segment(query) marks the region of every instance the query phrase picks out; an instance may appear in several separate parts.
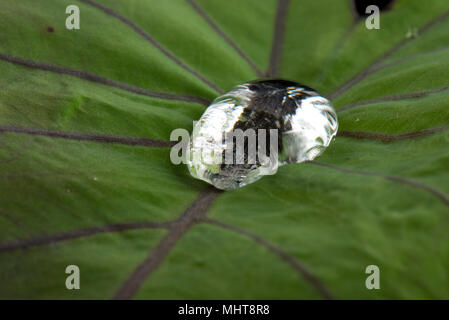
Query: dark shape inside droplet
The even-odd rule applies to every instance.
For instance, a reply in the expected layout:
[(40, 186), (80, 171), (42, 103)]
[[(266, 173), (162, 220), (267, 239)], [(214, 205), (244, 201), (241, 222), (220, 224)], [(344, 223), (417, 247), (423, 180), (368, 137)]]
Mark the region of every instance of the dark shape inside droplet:
[(249, 87), (251, 90), (260, 92), (263, 91), (267, 92), (272, 90), (273, 89), (285, 89), (288, 87), (301, 87), (307, 90), (313, 90), (313, 89), (309, 87), (299, 83), (293, 81), (280, 79), (267, 79), (265, 80), (259, 80), (253, 81), (249, 83)]
[[(250, 129), (254, 129), (257, 137), (257, 129), (265, 129), (267, 133), (271, 129), (276, 129), (282, 132), (292, 129), (286, 127), (283, 119), (286, 115), (295, 114), (297, 107), (297, 101), (308, 97), (310, 93), (296, 93), (294, 98), (289, 96), (288, 91), (291, 87), (296, 87), (315, 92), (314, 89), (296, 82), (280, 79), (270, 79), (248, 82), (248, 88), (255, 93), (248, 105), (245, 109), (241, 116), (241, 120), (236, 122), (233, 129), (239, 129), (243, 131)], [(248, 142), (245, 137), (244, 148), (244, 164), (238, 165), (229, 165), (224, 163), (225, 159), (223, 153), (223, 162), (221, 166), (222, 175), (225, 172), (230, 175), (234, 175), (237, 170), (249, 170), (254, 165), (248, 164)], [(282, 135), (278, 133), (278, 153), (281, 153), (283, 149)], [(267, 156), (270, 156), (270, 136), (267, 135), (265, 148)], [(234, 157), (233, 161), (235, 164), (236, 144), (234, 140)], [(257, 138), (256, 143), (256, 148), (258, 148), (259, 139)], [(257, 164), (259, 164), (259, 160), (257, 155)]]
[(46, 30), (48, 33), (53, 33), (55, 31), (54, 27), (50, 26), (48, 26), (47, 25)]
[(371, 5), (375, 5), (380, 8), (379, 9), (381, 12), (390, 10), (393, 6), (395, 0), (353, 0), (354, 4), (354, 9), (358, 17), (364, 17), (369, 15), (369, 12), (367, 15), (366, 11), (366, 8)]

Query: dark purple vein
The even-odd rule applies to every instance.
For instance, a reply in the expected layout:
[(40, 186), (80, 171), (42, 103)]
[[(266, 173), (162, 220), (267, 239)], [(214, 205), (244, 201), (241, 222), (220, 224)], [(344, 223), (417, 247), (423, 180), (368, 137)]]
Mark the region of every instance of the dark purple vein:
[(361, 18), (358, 14), (356, 9), (355, 2), (354, 0), (347, 0), (349, 7), (353, 16), (353, 20), (355, 20), (356, 21), (361, 19)]
[(342, 131), (338, 132), (338, 137), (346, 137), (360, 139), (378, 140), (384, 142), (388, 142), (386, 143), (392, 142), (410, 139), (416, 138), (423, 137), (448, 130), (449, 130), (449, 125), (433, 128), (416, 131), (412, 132), (408, 132), (399, 134), (387, 134), (374, 132), (356, 131)]
[(329, 72), (331, 63), (333, 62), (336, 56), (339, 52), (344, 46), (353, 33), (357, 25), (360, 20), (355, 19), (350, 25), (349, 25), (342, 35), (338, 41), (336, 45), (332, 50), (323, 63), (324, 65), (321, 72), (320, 72), (316, 78), (317, 84), (316, 86), (320, 86), (318, 85), (324, 80), (326, 76)]
[(336, 46), (333, 50), (333, 52), (334, 54), (339, 51), (341, 50), (348, 40), (353, 33), (355, 29), (359, 22), (359, 20), (354, 20), (348, 27), (338, 42)]
[(124, 90), (134, 93), (151, 97), (165, 99), (190, 102), (199, 103), (207, 106), (211, 102), (207, 99), (202, 97), (198, 97), (183, 95), (157, 92), (137, 87), (109, 79), (93, 74), (86, 72), (58, 66), (27, 60), (6, 54), (0, 53), (0, 60), (1, 60), (20, 65), (26, 67), (61, 74), (72, 76), (85, 80)]
[(432, 54), (438, 53), (445, 50), (449, 49), (449, 47), (448, 46), (444, 46), (439, 48), (422, 53), (420, 53), (400, 58), (397, 59), (393, 61), (386, 63), (380, 63), (373, 67), (370, 74), (371, 75), (381, 70), (409, 61), (418, 57), (431, 55)]
[(183, 214), (179, 219), (175, 221), (167, 234), (150, 254), (135, 270), (116, 293), (114, 298), (119, 300), (130, 299), (134, 296), (143, 283), (159, 266), (175, 246), (185, 233), (203, 217), (204, 217), (212, 203), (220, 193), (220, 191), (214, 188), (210, 187), (202, 192), (187, 210)]
[(222, 94), (223, 90), (219, 88), (213, 83), (205, 77), (184, 63), (175, 56), (168, 50), (162, 46), (159, 42), (154, 39), (140, 27), (134, 23), (117, 12), (98, 3), (94, 1), (90, 0), (78, 0), (98, 9), (110, 16), (114, 17), (126, 25), (130, 27), (137, 33), (150, 43), (169, 59), (182, 68), (196, 77), (211, 88), (218, 92)]
[(416, 92), (401, 94), (394, 95), (367, 100), (362, 101), (351, 104), (338, 108), (337, 112), (341, 112), (352, 109), (359, 106), (381, 102), (397, 101), (401, 100), (418, 98), (423, 97), (428, 95), (445, 91), (449, 90), (449, 87), (440, 88)]
[(21, 239), (9, 242), (0, 243), (0, 253), (10, 251), (21, 249), (28, 249), (28, 248), (46, 245), (85, 237), (92, 236), (104, 233), (116, 233), (131, 230), (142, 229), (165, 228), (169, 228), (173, 222), (135, 222), (111, 224), (102, 226), (91, 227), (49, 235), (38, 236), (26, 239)]
[(212, 224), (235, 232), (241, 235), (243, 235), (251, 239), (257, 243), (263, 246), (283, 260), (291, 266), (300, 276), (305, 278), (308, 282), (314, 286), (322, 297), (326, 299), (333, 299), (332, 295), (326, 286), (314, 275), (301, 263), (296, 259), (285, 251), (259, 236), (250, 232), (235, 226), (213, 219), (207, 218), (203, 218), (202, 221), (206, 223)]
[(193, 8), (211, 27), (217, 34), (223, 38), (223, 40), (227, 42), (237, 53), (239, 55), (245, 60), (256, 73), (260, 77), (264, 76), (261, 70), (249, 56), (247, 56), (239, 46), (222, 30), (204, 10), (193, 0), (186, 0)]
[[(9, 213), (2, 210), (0, 210), (0, 216), (2, 216), (6, 219), (8, 220), (21, 229), (26, 231), (29, 232), (30, 230), (23, 224), (13, 215)], [(0, 249), (1, 247), (1, 242), (0, 244)]]
[[(416, 38), (406, 38), (397, 43), (394, 47), (385, 53), (380, 57), (376, 60), (364, 70), (360, 72), (352, 78), (342, 85), (329, 95), (329, 99), (333, 100), (348, 90), (355, 85), (359, 83), (374, 72), (378, 70), (380, 65), (384, 64), (384, 61), (391, 57), (395, 53), (411, 41)], [(418, 30), (418, 33), (421, 35), (430, 29), (436, 24), (443, 21), (449, 17), (449, 11), (446, 11), (445, 13), (433, 19)]]
[(406, 178), (395, 176), (365, 171), (360, 170), (356, 170), (340, 167), (333, 165), (313, 161), (308, 163), (310, 164), (325, 167), (347, 173), (368, 176), (378, 177), (395, 182), (407, 185), (416, 188), (424, 190), (439, 198), (445, 205), (449, 207), (449, 197), (444, 193), (432, 187), (422, 183)]
[(266, 75), (269, 77), (277, 77), (279, 73), (279, 66), (281, 58), (281, 52), (283, 41), (288, 7), (290, 0), (278, 0), (278, 4), (276, 17), (275, 24), (273, 41), (268, 70), (267, 69)]
[(50, 137), (81, 141), (87, 141), (101, 143), (113, 143), (133, 146), (156, 147), (168, 147), (173, 146), (176, 142), (146, 138), (124, 137), (120, 136), (102, 135), (80, 133), (76, 133), (36, 129), (9, 126), (0, 126), (0, 133), (15, 133)]

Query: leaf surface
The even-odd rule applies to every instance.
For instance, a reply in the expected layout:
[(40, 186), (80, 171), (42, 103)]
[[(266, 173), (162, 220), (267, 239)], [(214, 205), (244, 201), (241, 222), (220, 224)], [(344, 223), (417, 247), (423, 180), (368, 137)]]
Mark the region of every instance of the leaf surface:
[[(167, 1), (133, 0), (24, 0), (4, 3), (0, 14), (0, 242), (0, 298), (136, 299), (318, 299), (322, 298), (411, 299), (448, 298), (449, 294), (449, 182), (449, 48), (449, 4), (445, 1), (401, 0), (381, 15), (381, 29), (368, 31), (363, 20), (356, 20), (350, 1), (276, 0), (171, 0)], [(191, 129), (211, 99), (238, 84), (264, 76), (286, 78), (309, 85), (331, 98), (339, 114), (339, 135), (317, 162), (284, 166), (274, 175), (238, 190), (219, 192), (189, 176), (187, 168), (170, 163), (170, 133), (177, 128)], [(65, 289), (65, 266), (74, 264), (81, 269), (81, 290)], [(80, 6), (81, 30), (65, 29), (65, 8), (72, 3)], [(379, 265), (382, 290), (366, 290), (366, 266)]]

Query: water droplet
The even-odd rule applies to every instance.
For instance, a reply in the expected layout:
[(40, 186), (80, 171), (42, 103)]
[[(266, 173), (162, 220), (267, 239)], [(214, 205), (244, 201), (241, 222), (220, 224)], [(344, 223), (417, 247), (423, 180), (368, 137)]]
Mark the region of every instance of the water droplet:
[(312, 160), (323, 152), (337, 132), (338, 126), (337, 116), (329, 101), (310, 88), (291, 81), (279, 80), (262, 80), (243, 84), (215, 99), (194, 126), (187, 157), (187, 165), (192, 176), (212, 184), (219, 189), (235, 189), (256, 181), (265, 175), (275, 174), (279, 166), (289, 163), (297, 163)]

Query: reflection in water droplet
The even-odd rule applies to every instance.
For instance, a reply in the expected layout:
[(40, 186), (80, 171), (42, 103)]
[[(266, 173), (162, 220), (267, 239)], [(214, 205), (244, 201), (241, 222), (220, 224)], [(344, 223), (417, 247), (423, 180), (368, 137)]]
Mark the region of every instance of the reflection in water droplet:
[(265, 80), (243, 84), (217, 98), (206, 110), (194, 127), (187, 160), (187, 165), (192, 176), (212, 184), (219, 189), (233, 189), (244, 186), (257, 180), (266, 175), (275, 174), (279, 166), (289, 163), (297, 163), (312, 160), (323, 152), (337, 132), (338, 122), (336, 114), (329, 101), (310, 88), (291, 81), (279, 80)]

